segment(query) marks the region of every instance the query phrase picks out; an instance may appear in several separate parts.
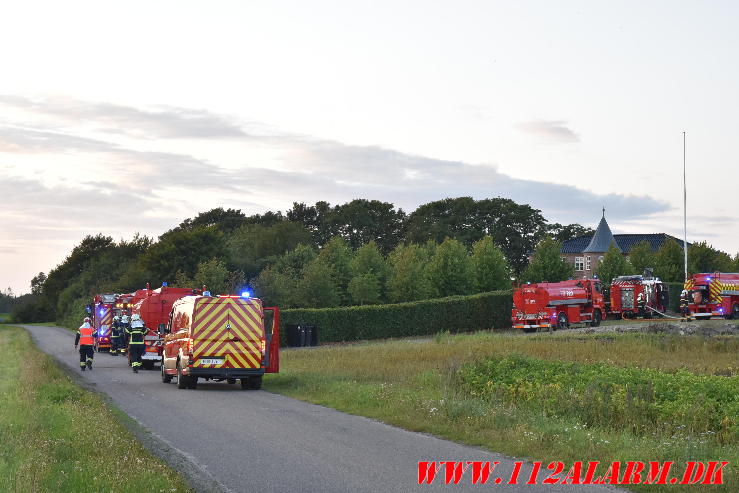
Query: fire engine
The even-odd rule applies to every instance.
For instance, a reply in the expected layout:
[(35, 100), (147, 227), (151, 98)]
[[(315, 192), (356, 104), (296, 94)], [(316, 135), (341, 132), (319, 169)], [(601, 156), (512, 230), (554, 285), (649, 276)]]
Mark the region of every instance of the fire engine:
[(91, 316), (93, 328), (97, 331), (97, 336), (95, 340), (95, 350), (99, 352), (105, 350), (110, 350), (111, 344), (110, 338), (114, 306), (118, 295), (109, 293), (107, 294), (99, 294), (94, 296), (91, 308)]
[[(250, 297), (246, 291), (240, 296), (212, 296), (206, 295), (186, 296), (174, 302), (168, 323), (162, 329), (164, 336), (164, 349), (161, 368), (161, 378), (166, 384), (177, 378), (177, 389), (196, 388), (198, 379), (224, 381), (234, 385), (239, 378), (243, 389), (261, 389), (263, 373), (279, 373), (279, 310), (275, 307), (263, 307), (260, 299)], [(271, 329), (266, 328), (265, 317), (266, 313), (271, 313)]]
[(689, 307), (690, 315), (697, 319), (708, 319), (715, 316), (730, 319), (739, 319), (739, 273), (726, 273), (716, 272), (714, 273), (701, 273), (695, 274), (685, 282), (684, 289), (689, 291)]
[(512, 322), (513, 327), (522, 329), (526, 332), (534, 332), (540, 328), (568, 328), (571, 323), (586, 323), (592, 326), (598, 326), (603, 318), (605, 311), (601, 282), (597, 279), (584, 279), (580, 280), (570, 280), (553, 283), (546, 282), (521, 285), (514, 290), (513, 297)]
[(148, 283), (145, 289), (137, 290), (132, 297), (132, 314), (138, 314), (143, 322), (147, 332), (144, 338), (145, 351), (142, 357), (142, 364), (144, 369), (153, 369), (155, 363), (161, 362), (162, 350), (162, 340), (159, 333), (159, 326), (167, 323), (174, 302), (185, 296), (202, 293), (197, 289), (168, 287), (166, 282), (159, 288), (152, 290)]
[(645, 295), (645, 306), (657, 310), (656, 314), (651, 310), (646, 310), (649, 315), (655, 315), (664, 314), (669, 304), (668, 289), (659, 278), (647, 277), (640, 275), (632, 275), (630, 276), (621, 276), (613, 279), (610, 290), (610, 312), (624, 317), (631, 318), (635, 317), (638, 312), (637, 299), (640, 293)]

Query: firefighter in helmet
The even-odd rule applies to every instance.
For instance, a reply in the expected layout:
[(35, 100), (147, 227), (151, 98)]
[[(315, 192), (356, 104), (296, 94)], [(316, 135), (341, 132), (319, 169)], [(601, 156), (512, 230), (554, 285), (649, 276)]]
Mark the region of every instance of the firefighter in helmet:
[(91, 320), (89, 317), (85, 317), (82, 325), (77, 329), (74, 346), (77, 350), (79, 345), (80, 365), (81, 371), (85, 371), (87, 369), (92, 370), (92, 365), (94, 354), (94, 347), (96, 332), (91, 324)]
[(680, 300), (680, 312), (683, 317), (689, 317), (689, 294), (687, 290), (683, 289), (681, 293)]
[(124, 311), (121, 317), (121, 326), (123, 330), (124, 336), (124, 347), (121, 351), (121, 355), (124, 353), (129, 341), (128, 330), (130, 327), (129, 318), (128, 314)]
[(143, 322), (138, 314), (132, 315), (130, 327), (126, 331), (129, 337), (129, 356), (133, 372), (137, 374), (139, 369), (142, 365), (142, 357), (145, 350), (145, 345), (144, 338), (146, 333), (146, 329)]
[(639, 317), (644, 318), (646, 317), (646, 298), (643, 292), (640, 292), (637, 297), (637, 303), (639, 315)]
[(124, 330), (121, 324), (120, 320), (120, 316), (116, 315), (113, 319), (111, 334), (111, 345), (110, 354), (115, 356), (121, 353), (122, 355), (124, 348)]

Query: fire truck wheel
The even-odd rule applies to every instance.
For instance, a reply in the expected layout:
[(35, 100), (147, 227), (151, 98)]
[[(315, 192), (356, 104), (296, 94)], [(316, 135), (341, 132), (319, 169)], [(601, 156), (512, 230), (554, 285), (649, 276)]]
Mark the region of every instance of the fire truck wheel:
[(557, 329), (561, 330), (569, 328), (569, 325), (567, 316), (564, 312), (560, 312), (558, 315), (557, 322)]
[(198, 377), (189, 377), (189, 381), (188, 388), (191, 389), (197, 389)]
[(601, 311), (596, 309), (593, 315), (593, 319), (591, 323), (591, 327), (596, 327), (600, 325), (602, 318)]
[(735, 304), (732, 306), (732, 310), (730, 318), (735, 320), (739, 319), (739, 304)]
[(142, 368), (145, 370), (153, 370), (154, 368), (154, 362), (150, 360), (146, 360), (142, 362)]
[(227, 378), (226, 380), (228, 384), (234, 384), (236, 383), (236, 379), (234, 378)]
[(183, 375), (181, 365), (179, 359), (177, 362), (177, 389), (184, 389), (188, 388), (190, 383), (189, 381), (189, 377)]
[(163, 362), (162, 361), (161, 368), (161, 374), (162, 382), (165, 383), (170, 383), (173, 377), (174, 376), (166, 374), (165, 369)]

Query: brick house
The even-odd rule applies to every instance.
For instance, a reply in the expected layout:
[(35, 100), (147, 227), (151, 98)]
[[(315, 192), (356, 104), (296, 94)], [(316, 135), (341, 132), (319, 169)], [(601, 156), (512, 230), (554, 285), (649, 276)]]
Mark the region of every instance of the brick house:
[(664, 233), (650, 234), (612, 234), (604, 214), (594, 234), (581, 236), (564, 242), (561, 251), (563, 260), (573, 264), (575, 268), (574, 278), (593, 278), (598, 265), (611, 245), (614, 244), (627, 258), (631, 249), (639, 243), (645, 241), (650, 244), (652, 251), (656, 252), (669, 238), (675, 241), (682, 247), (682, 240)]

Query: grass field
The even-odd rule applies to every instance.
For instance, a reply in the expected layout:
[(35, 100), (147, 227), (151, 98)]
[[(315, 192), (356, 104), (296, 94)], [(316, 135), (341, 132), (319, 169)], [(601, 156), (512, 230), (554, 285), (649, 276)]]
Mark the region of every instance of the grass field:
[[(641, 460), (649, 461), (729, 460), (724, 486), (711, 487), (711, 491), (739, 492), (737, 469), (739, 462), (739, 337), (700, 338), (649, 334), (562, 334), (521, 337), (480, 333), (468, 335), (440, 335), (431, 341), (399, 341), (285, 351), (281, 357), (281, 373), (265, 380), (265, 389), (414, 430), (532, 460), (588, 461)], [(636, 491), (699, 491), (699, 486), (631, 486)]]
[(82, 491), (149, 492), (184, 492), (190, 490), (179, 476), (160, 461), (149, 454), (111, 412), (99, 396), (75, 385), (49, 358), (34, 347), (26, 331), (20, 328), (0, 325), (0, 346), (3, 350), (0, 362), (0, 445), (0, 491), (27, 492), (78, 492)]

